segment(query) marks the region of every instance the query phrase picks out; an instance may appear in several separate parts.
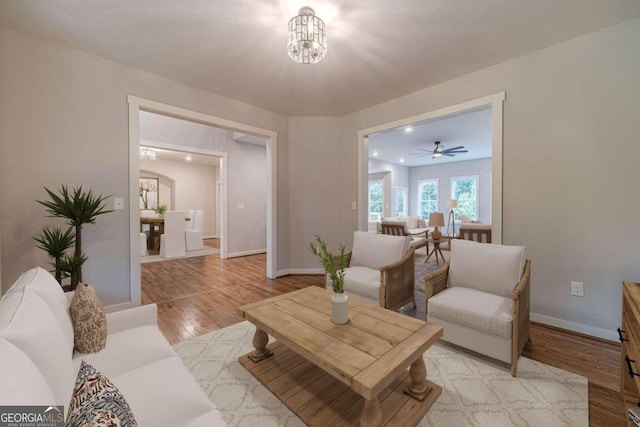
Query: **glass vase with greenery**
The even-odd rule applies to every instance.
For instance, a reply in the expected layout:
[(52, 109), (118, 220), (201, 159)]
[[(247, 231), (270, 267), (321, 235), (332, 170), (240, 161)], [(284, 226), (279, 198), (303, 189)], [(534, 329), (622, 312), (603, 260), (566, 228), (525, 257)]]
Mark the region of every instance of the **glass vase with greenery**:
[(334, 256), (333, 254), (328, 251), (326, 243), (317, 233), (315, 236), (314, 242), (310, 243), (308, 248), (312, 254), (316, 256), (319, 260), (330, 280), (332, 285), (333, 293), (340, 294), (344, 293), (345, 266), (345, 247), (342, 243), (339, 247), (338, 254)]

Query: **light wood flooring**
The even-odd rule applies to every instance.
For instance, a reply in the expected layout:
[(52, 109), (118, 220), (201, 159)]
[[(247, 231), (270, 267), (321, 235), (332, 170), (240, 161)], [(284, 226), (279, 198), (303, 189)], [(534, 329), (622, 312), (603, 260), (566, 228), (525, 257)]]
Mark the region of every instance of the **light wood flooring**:
[[(173, 344), (242, 321), (236, 310), (239, 306), (308, 286), (323, 286), (323, 275), (304, 275), (288, 276), (272, 280), (265, 278), (266, 264), (266, 254), (221, 260), (216, 255), (142, 264), (142, 304), (156, 303), (158, 307), (158, 324), (166, 338)], [(524, 348), (524, 356), (587, 377), (589, 381), (589, 406), (590, 426), (626, 426), (626, 422), (620, 394), (620, 347), (616, 344), (536, 323), (531, 323), (531, 344)], [(408, 315), (419, 318), (424, 317), (423, 301), (416, 301), (418, 309), (409, 306), (401, 311)], [(208, 246), (219, 247), (216, 238), (204, 241)]]

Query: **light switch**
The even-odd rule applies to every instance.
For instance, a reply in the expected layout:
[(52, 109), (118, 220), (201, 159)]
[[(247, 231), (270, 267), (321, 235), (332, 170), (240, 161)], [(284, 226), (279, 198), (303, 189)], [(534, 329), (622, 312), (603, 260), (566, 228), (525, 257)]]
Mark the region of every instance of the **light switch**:
[(123, 198), (119, 197), (115, 197), (117, 198), (114, 198), (114, 210), (123, 210), (124, 208), (124, 202)]
[(245, 205), (243, 203), (239, 203), (236, 205), (236, 209), (238, 210), (242, 210), (245, 209)]
[(358, 202), (354, 201), (352, 203), (352, 210), (357, 210), (357, 203)]

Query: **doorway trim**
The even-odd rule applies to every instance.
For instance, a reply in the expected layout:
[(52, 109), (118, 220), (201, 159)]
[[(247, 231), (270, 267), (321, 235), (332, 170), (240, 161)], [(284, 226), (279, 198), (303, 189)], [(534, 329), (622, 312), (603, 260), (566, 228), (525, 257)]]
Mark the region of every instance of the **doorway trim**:
[(358, 143), (358, 209), (357, 213), (358, 223), (358, 230), (367, 231), (367, 212), (368, 200), (365, 188), (368, 182), (368, 135), (374, 133), (408, 125), (413, 123), (445, 116), (465, 111), (490, 106), (492, 113), (492, 168), (491, 201), (492, 239), (493, 243), (502, 243), (502, 228), (503, 154), (503, 103), (506, 98), (506, 92), (502, 92), (424, 113), (389, 122), (357, 131)]
[[(270, 191), (267, 191), (267, 246), (266, 277), (271, 278), (277, 278), (277, 138), (278, 134), (274, 131), (166, 104), (127, 94), (127, 100), (129, 107), (129, 198), (130, 242), (129, 246), (130, 254), (130, 294), (131, 302), (135, 305), (140, 305), (141, 299), (139, 224), (138, 194), (140, 161), (139, 157), (140, 137), (140, 122), (139, 117), (140, 111), (155, 113), (179, 119), (224, 129), (262, 136), (266, 138), (267, 184)], [(204, 150), (190, 147), (172, 146), (172, 149), (186, 150), (197, 153), (218, 155), (222, 158), (220, 172), (222, 184), (220, 229), (219, 233), (222, 241), (221, 258), (227, 257), (227, 244), (227, 153), (219, 153), (212, 150)], [(154, 143), (160, 148), (167, 148), (166, 144)]]

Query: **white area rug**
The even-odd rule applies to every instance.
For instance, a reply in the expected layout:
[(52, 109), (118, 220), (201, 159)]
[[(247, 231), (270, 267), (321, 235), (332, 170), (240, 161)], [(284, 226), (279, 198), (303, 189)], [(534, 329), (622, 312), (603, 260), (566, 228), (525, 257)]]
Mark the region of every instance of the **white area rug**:
[[(525, 358), (520, 359), (517, 378), (511, 377), (509, 367), (448, 345), (436, 344), (425, 355), (428, 379), (443, 387), (443, 393), (421, 422), (419, 426), (529, 426), (588, 426), (588, 386), (586, 378)], [(198, 383), (216, 406), (229, 426), (305, 426), (294, 414), (237, 362), (239, 356), (253, 350), (251, 343), (255, 328), (247, 321), (174, 345), (174, 348)]]
[(214, 248), (205, 246), (204, 248), (200, 250), (188, 251), (184, 257), (166, 258), (161, 257), (158, 255), (152, 255), (141, 257), (141, 263), (146, 263), (164, 261), (168, 261), (177, 259), (181, 259), (209, 255), (215, 255), (220, 253), (219, 249)]

